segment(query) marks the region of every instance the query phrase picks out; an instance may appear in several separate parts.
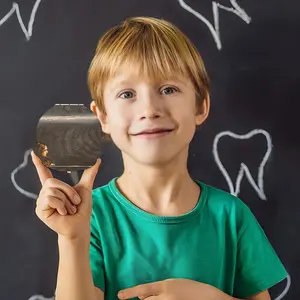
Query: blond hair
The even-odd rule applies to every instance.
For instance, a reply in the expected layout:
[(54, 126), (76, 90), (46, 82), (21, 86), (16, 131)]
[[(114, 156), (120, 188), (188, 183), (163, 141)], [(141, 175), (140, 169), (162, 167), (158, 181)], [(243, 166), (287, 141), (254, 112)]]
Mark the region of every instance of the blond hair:
[(140, 72), (154, 79), (168, 79), (178, 74), (189, 77), (195, 88), (197, 104), (201, 107), (204, 99), (209, 94), (209, 80), (201, 57), (198, 51), (191, 41), (173, 24), (165, 20), (152, 17), (130, 17), (120, 24), (109, 29), (101, 38), (98, 43), (95, 54), (89, 68), (88, 75), (88, 85), (92, 98), (100, 110), (105, 113), (105, 108), (103, 98), (103, 91), (106, 81), (115, 74), (117, 70), (124, 62), (137, 63), (140, 68)]

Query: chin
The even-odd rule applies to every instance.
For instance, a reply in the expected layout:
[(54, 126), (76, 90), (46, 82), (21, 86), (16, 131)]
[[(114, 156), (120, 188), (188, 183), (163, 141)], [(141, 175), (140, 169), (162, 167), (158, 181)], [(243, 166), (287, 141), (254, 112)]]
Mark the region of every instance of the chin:
[(187, 159), (189, 144), (185, 143), (174, 143), (168, 145), (157, 147), (151, 147), (149, 144), (145, 147), (118, 147), (121, 151), (124, 160), (133, 161), (140, 164), (152, 166), (161, 166), (169, 164), (173, 162), (176, 164), (179, 161), (185, 160)]
[(141, 164), (151, 166), (163, 166), (171, 163), (172, 162), (177, 163), (175, 162), (179, 159), (180, 153), (176, 153), (168, 151), (153, 152), (149, 151), (143, 151), (145, 152), (134, 155), (130, 155), (133, 160)]

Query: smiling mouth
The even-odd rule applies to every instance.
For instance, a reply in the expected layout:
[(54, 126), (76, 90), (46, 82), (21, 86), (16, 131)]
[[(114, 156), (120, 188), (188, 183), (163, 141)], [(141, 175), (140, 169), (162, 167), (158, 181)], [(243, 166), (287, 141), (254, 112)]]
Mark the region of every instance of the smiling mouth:
[(164, 136), (172, 132), (174, 130), (172, 129), (158, 129), (160, 130), (147, 131), (136, 134), (133, 135), (135, 136), (144, 137), (148, 138), (147, 137), (151, 138), (152, 137), (157, 137)]

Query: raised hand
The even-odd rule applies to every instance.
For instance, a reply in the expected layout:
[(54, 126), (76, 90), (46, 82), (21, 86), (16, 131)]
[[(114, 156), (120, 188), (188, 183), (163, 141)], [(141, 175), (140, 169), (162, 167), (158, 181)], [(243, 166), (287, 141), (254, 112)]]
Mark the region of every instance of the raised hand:
[(102, 160), (97, 159), (96, 163), (90, 168), (85, 170), (78, 184), (73, 187), (53, 177), (52, 173), (48, 168), (44, 166), (40, 159), (31, 151), (32, 160), (36, 168), (42, 187), (36, 202), (36, 213), (40, 220), (59, 235), (63, 236), (69, 239), (73, 239), (83, 236), (89, 236), (90, 232), (90, 218), (92, 210), (92, 198), (91, 194), (95, 178)]

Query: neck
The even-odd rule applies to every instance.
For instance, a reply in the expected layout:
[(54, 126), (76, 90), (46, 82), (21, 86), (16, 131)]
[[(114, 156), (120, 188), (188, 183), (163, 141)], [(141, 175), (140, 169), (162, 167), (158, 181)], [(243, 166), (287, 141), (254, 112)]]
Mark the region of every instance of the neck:
[(187, 169), (187, 150), (186, 153), (182, 153), (175, 159), (162, 165), (145, 165), (138, 163), (130, 158), (123, 156), (124, 166), (124, 171), (122, 175), (117, 181), (118, 187), (127, 199), (142, 209), (151, 213), (162, 215), (178, 215), (186, 213), (194, 208), (198, 201), (200, 188), (191, 178)]

